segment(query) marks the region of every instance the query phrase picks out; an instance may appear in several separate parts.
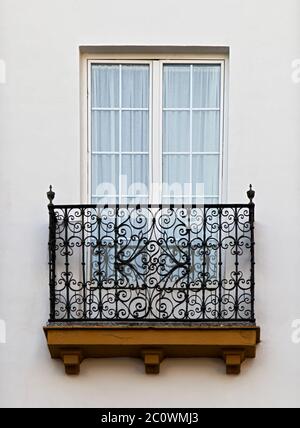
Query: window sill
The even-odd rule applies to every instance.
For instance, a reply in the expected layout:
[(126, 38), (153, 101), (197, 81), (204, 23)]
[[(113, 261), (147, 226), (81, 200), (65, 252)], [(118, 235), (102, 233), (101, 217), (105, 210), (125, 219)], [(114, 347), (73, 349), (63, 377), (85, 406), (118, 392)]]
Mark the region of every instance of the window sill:
[(243, 326), (239, 325), (231, 326), (161, 326), (101, 325), (70, 325), (66, 324), (56, 325), (49, 325), (44, 328), (51, 357), (62, 360), (67, 374), (80, 374), (80, 364), (85, 358), (135, 357), (143, 359), (146, 373), (151, 374), (157, 374), (160, 370), (160, 364), (164, 358), (171, 357), (183, 358), (188, 357), (222, 358), (225, 362), (227, 374), (239, 374), (242, 362), (247, 358), (254, 358), (256, 353), (256, 346), (260, 341), (260, 328), (255, 326)]

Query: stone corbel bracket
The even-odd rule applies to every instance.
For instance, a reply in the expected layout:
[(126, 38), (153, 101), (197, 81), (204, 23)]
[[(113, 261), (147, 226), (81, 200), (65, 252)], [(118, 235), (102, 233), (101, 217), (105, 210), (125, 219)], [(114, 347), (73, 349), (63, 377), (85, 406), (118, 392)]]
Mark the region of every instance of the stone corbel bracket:
[(76, 375), (80, 373), (80, 365), (83, 359), (82, 353), (80, 350), (76, 350), (72, 351), (71, 349), (61, 350), (61, 358), (64, 364), (66, 374), (72, 375)]
[(51, 357), (61, 359), (64, 364), (66, 373), (71, 375), (79, 374), (81, 361), (86, 358), (134, 357), (143, 359), (146, 374), (158, 374), (160, 370), (160, 365), (165, 357), (183, 358), (187, 357), (194, 358), (200, 357), (211, 358), (220, 358), (224, 360), (227, 374), (240, 374), (241, 365), (246, 358), (254, 358), (256, 354), (256, 346), (260, 341), (260, 328), (255, 326), (199, 326), (131, 326), (127, 325), (109, 326), (65, 325), (49, 325), (44, 328)]

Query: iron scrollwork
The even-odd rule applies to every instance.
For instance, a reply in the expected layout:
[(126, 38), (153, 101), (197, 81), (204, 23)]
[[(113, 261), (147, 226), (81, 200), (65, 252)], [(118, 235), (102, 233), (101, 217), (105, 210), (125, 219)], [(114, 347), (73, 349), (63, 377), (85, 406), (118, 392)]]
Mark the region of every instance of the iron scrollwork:
[(254, 218), (253, 189), (249, 195), (250, 204), (228, 204), (172, 206), (152, 205), (133, 206), (53, 205), (54, 193), (49, 191), (49, 272), (50, 294), (50, 322), (110, 321), (169, 322), (200, 322), (204, 323), (255, 322), (254, 311)]

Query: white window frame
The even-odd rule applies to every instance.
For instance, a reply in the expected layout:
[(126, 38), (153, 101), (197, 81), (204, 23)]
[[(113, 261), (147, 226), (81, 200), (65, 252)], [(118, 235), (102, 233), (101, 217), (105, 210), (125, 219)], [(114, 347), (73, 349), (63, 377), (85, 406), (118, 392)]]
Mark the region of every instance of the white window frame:
[[(214, 153), (219, 155), (219, 202), (222, 203), (226, 202), (227, 190), (227, 169), (226, 171), (227, 149), (226, 139), (227, 133), (227, 116), (228, 104), (227, 88), (228, 86), (228, 57), (225, 55), (197, 55), (193, 56), (175, 55), (170, 56), (162, 55), (143, 55), (139, 54), (133, 55), (128, 54), (124, 55), (84, 54), (81, 58), (81, 139), (82, 143), (81, 148), (81, 203), (91, 203), (92, 194), (91, 193), (91, 161), (92, 157), (91, 150), (91, 98), (90, 94), (91, 82), (91, 72), (92, 64), (98, 63), (110, 64), (144, 64), (149, 65), (150, 69), (149, 125), (149, 203), (157, 203), (157, 188), (153, 189), (153, 183), (157, 180), (162, 184), (162, 164), (163, 160), (162, 153), (163, 83), (163, 64), (217, 64), (221, 66), (220, 111), (220, 135), (219, 152)], [(152, 157), (155, 152), (155, 158), (160, 160), (158, 162)], [(159, 194), (159, 200), (161, 201), (161, 194)]]

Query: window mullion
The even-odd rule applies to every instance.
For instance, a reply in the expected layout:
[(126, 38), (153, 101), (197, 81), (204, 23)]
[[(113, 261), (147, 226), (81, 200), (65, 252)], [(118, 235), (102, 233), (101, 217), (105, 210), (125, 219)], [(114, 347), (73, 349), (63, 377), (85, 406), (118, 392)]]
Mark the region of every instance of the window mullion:
[(150, 203), (156, 203), (161, 201), (162, 166), (162, 137), (161, 139), (162, 132), (161, 128), (162, 124), (162, 99), (161, 92), (162, 84), (161, 61), (154, 60), (152, 70), (152, 138), (150, 150), (151, 156), (151, 168), (150, 193), (149, 192), (150, 199)]
[[(193, 164), (192, 155), (192, 141), (193, 135), (192, 131), (193, 121), (192, 114), (193, 110), (193, 66), (191, 63), (190, 68), (190, 110), (189, 108), (190, 114), (190, 120), (189, 124), (190, 128), (189, 130), (189, 134), (190, 142), (189, 140), (190, 157), (189, 161), (190, 169), (190, 173), (189, 177), (190, 181), (189, 186), (190, 184), (190, 196), (191, 196), (193, 192), (192, 187), (192, 176), (193, 178), (192, 169)], [(188, 201), (191, 202), (193, 201)]]
[(122, 201), (122, 149), (122, 66), (120, 63), (119, 68), (119, 157), (118, 161), (119, 165), (119, 175), (118, 188), (119, 186), (118, 193), (118, 198), (117, 202), (121, 203)]

